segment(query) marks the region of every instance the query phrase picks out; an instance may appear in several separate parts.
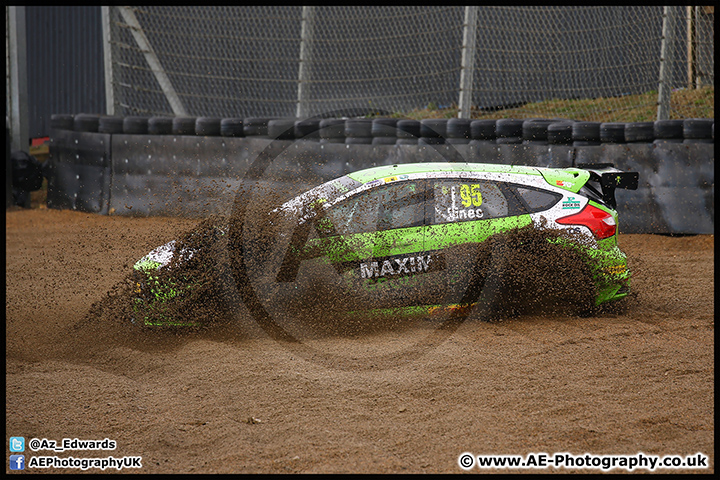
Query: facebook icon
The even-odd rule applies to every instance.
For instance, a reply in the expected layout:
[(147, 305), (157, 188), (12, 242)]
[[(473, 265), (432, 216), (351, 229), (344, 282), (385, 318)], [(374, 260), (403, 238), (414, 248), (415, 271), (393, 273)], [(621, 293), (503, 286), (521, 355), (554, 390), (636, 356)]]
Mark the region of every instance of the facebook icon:
[(24, 455), (10, 455), (10, 456), (9, 460), (10, 464), (9, 466), (11, 470), (24, 470), (25, 464), (25, 459)]

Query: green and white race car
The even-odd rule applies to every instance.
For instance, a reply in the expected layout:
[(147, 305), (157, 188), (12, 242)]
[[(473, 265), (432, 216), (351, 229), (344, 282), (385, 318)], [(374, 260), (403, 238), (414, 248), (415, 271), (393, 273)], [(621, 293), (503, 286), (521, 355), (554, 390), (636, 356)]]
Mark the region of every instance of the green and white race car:
[[(279, 222), (280, 217), (286, 226), (271, 236), (276, 260), (263, 265), (256, 285), (272, 303), (282, 303), (286, 295), (327, 295), (327, 290), (320, 291), (308, 272), (313, 272), (347, 298), (338, 301), (350, 311), (388, 309), (431, 312), (489, 303), (504, 293), (487, 285), (498, 259), (496, 241), (494, 249), (482, 248), (497, 237), (531, 229), (568, 256), (580, 255), (592, 277), (595, 306), (628, 296), (630, 277), (625, 254), (617, 247), (618, 221), (614, 189), (636, 189), (638, 184), (638, 173), (621, 171), (606, 163), (560, 169), (475, 163), (417, 163), (382, 166), (350, 173), (306, 191), (267, 213)], [(191, 246), (179, 248), (175, 240), (157, 248), (134, 264), (136, 322), (150, 326), (194, 324), (193, 320), (175, 318), (164, 306), (192, 291), (200, 281), (189, 277), (175, 283), (171, 274), (204, 248), (203, 241), (215, 242), (229, 234), (228, 224), (215, 225)], [(252, 246), (243, 250), (245, 255), (252, 255)], [(247, 257), (244, 264), (251, 265), (254, 260)], [(521, 276), (528, 272), (518, 271), (511, 274)]]

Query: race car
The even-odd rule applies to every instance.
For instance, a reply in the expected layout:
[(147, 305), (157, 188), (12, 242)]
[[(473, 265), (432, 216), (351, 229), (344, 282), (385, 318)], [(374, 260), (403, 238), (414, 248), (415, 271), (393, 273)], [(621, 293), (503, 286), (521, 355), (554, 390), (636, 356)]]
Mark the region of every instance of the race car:
[[(271, 225), (284, 224), (277, 234), (270, 235), (276, 259), (255, 269), (264, 273), (254, 284), (273, 305), (290, 305), (293, 300), (328, 296), (327, 285), (335, 299), (347, 311), (380, 311), (384, 309), (429, 312), (489, 304), (505, 295), (496, 278), (492, 289), (490, 279), (499, 261), (497, 238), (525, 231), (538, 232), (544, 243), (554, 245), (562, 252), (559, 264), (572, 257), (579, 257), (591, 275), (594, 306), (628, 296), (631, 276), (624, 253), (619, 249), (615, 189), (637, 189), (638, 173), (620, 171), (611, 164), (589, 164), (563, 169), (510, 165), (470, 163), (433, 163), (427, 162), (381, 166), (353, 172), (317, 186), (267, 212)], [(211, 225), (180, 248), (174, 240), (154, 250), (134, 264), (136, 321), (147, 326), (195, 325), (195, 319), (179, 318), (167, 309), (168, 304), (195, 291), (216, 291), (205, 279), (183, 277), (177, 281), (172, 276), (206, 247), (228, 237), (228, 221)], [(211, 270), (223, 267), (226, 281), (233, 282), (224, 257), (214, 254), (201, 261), (202, 267)], [(246, 265), (269, 259), (250, 247), (243, 250)], [(519, 241), (502, 243), (517, 249), (534, 242), (526, 236)], [(526, 274), (522, 265), (516, 271), (502, 274), (519, 277)]]

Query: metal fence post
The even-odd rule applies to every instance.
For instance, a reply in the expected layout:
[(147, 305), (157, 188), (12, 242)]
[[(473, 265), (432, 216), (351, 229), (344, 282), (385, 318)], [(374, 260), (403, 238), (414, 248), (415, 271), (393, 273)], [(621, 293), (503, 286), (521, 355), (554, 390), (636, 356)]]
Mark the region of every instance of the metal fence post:
[(674, 50), (676, 15), (676, 7), (670, 6), (665, 6), (663, 12), (663, 21), (661, 50), (658, 89), (658, 99), (657, 120), (665, 120), (669, 119), (670, 109), (672, 66)]
[(309, 82), (311, 75), (311, 68), (314, 26), (315, 7), (309, 6), (303, 6), (302, 15), (300, 53), (298, 75), (298, 88), (297, 107), (296, 114), (297, 118), (306, 118), (309, 114)]
[(477, 28), (478, 6), (467, 6), (465, 9), (465, 15), (461, 64), (461, 70), (459, 100), (458, 105), (459, 107), (458, 118), (470, 119), (471, 114), (472, 89), (474, 74), (474, 68), (476, 52), (476, 36)]
[(106, 114), (112, 116), (115, 112), (115, 108), (113, 84), (112, 52), (111, 41), (110, 7), (109, 6), (101, 6), (102, 35), (104, 59), (104, 75), (106, 99)]
[(7, 52), (9, 67), (7, 72), (9, 87), (5, 90), (9, 95), (8, 102), (10, 118), (11, 151), (21, 150), (29, 153), (29, 135), (27, 71), (26, 23), (25, 6), (7, 6), (6, 10), (7, 34)]

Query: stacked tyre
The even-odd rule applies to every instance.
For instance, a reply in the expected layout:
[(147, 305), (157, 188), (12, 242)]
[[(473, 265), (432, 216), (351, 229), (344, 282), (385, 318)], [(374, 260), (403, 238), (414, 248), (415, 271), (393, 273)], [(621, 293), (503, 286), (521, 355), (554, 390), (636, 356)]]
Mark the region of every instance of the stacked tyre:
[(604, 144), (661, 143), (714, 143), (714, 118), (702, 118), (663, 120), (652, 122), (604, 122), (538, 118), (524, 119), (425, 119), (421, 120), (388, 118), (311, 118), (302, 120), (284, 117), (231, 117), (227, 118), (183, 116), (130, 116), (122, 117), (81, 113), (77, 114), (52, 114), (50, 125), (51, 129), (93, 133), (143, 135), (178, 135), (244, 137), (290, 140), (306, 140), (330, 143), (386, 145), (491, 144), (558, 145), (591, 146)]

